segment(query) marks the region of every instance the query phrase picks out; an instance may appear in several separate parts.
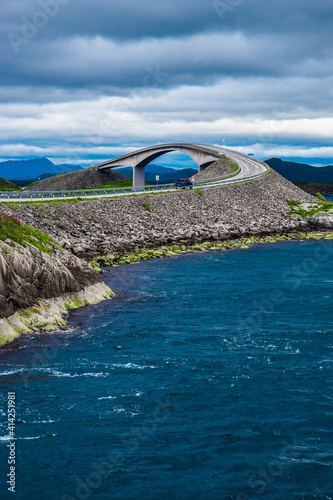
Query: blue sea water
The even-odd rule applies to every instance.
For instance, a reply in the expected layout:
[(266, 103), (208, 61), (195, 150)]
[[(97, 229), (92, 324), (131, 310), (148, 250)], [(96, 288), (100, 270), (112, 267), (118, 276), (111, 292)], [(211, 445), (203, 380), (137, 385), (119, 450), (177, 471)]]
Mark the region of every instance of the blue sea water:
[[(56, 500), (81, 499), (119, 500), (136, 499), (209, 499), (321, 500), (333, 498), (332, 386), (333, 366), (333, 290), (333, 241), (294, 241), (221, 252), (191, 253), (109, 269), (103, 278), (118, 295), (115, 299), (77, 310), (70, 314), (69, 331), (24, 336), (1, 351), (1, 498)], [(7, 391), (14, 391), (16, 398), (16, 494), (8, 492), (6, 483), (8, 467)]]

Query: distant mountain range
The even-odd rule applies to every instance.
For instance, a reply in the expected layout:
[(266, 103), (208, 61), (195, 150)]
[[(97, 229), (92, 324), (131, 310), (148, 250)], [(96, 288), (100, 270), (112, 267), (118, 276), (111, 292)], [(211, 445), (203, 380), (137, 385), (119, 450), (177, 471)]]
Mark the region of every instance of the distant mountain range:
[[(307, 164), (300, 163), (289, 161), (285, 161), (278, 158), (271, 158), (264, 161), (277, 172), (288, 180), (295, 183), (313, 183), (328, 184), (333, 183), (333, 165), (322, 167), (314, 167)], [(159, 183), (171, 183), (180, 178), (188, 178), (197, 173), (197, 170), (190, 168), (178, 169), (174, 169), (170, 167), (165, 167), (154, 164), (150, 164), (146, 166), (145, 178), (147, 182), (156, 183), (156, 175), (160, 176)], [(123, 167), (114, 168), (128, 178), (132, 178), (132, 168)]]
[[(78, 170), (81, 170), (82, 167), (74, 164), (65, 164), (57, 165), (46, 158), (36, 158), (29, 160), (13, 160), (0, 162), (0, 176), (20, 186), (25, 186), (31, 182), (38, 180), (42, 180), (60, 174)], [(145, 172), (146, 182), (156, 184), (156, 175), (160, 175), (159, 183), (172, 183), (181, 178), (188, 178), (197, 173), (197, 170), (192, 168), (176, 169), (169, 167), (165, 167), (154, 164), (150, 164), (146, 166)], [(114, 169), (129, 179), (133, 178), (133, 172), (131, 167), (118, 167)]]
[(314, 167), (307, 164), (293, 162), (291, 161), (285, 161), (278, 158), (271, 158), (264, 161), (277, 172), (288, 180), (295, 183), (313, 183), (328, 184), (333, 183), (333, 165), (329, 165), (324, 167)]
[(65, 173), (81, 169), (81, 166), (68, 164), (56, 165), (46, 158), (34, 158), (36, 159), (24, 160), (12, 160), (0, 162), (0, 176), (7, 180), (14, 181), (17, 185), (17, 181), (30, 181), (38, 179), (38, 177), (45, 178), (53, 176), (58, 174)]
[[(169, 167), (165, 167), (154, 164), (148, 164), (145, 168), (145, 181), (149, 183), (156, 184), (156, 175), (160, 176), (159, 177), (159, 183), (173, 183), (177, 180), (181, 178), (188, 178), (198, 173), (197, 169), (190, 168), (176, 169)], [(130, 179), (134, 178), (132, 168), (126, 167), (117, 167), (113, 169)]]
[[(22, 186), (26, 185), (32, 181), (45, 179), (52, 176), (82, 169), (81, 165), (65, 164), (57, 165), (46, 158), (36, 158), (28, 160), (13, 160), (0, 162), (0, 177)], [(264, 161), (281, 175), (290, 181), (296, 183), (310, 183), (333, 184), (333, 165), (322, 167), (314, 167), (307, 164), (285, 161), (278, 158), (271, 158)], [(159, 183), (172, 183), (181, 178), (188, 178), (197, 173), (197, 169), (189, 168), (177, 169), (170, 167), (164, 167), (153, 163), (147, 165), (145, 171), (146, 182), (156, 184), (156, 175), (159, 175)], [(114, 169), (130, 179), (133, 175), (132, 168), (128, 167), (118, 167)]]

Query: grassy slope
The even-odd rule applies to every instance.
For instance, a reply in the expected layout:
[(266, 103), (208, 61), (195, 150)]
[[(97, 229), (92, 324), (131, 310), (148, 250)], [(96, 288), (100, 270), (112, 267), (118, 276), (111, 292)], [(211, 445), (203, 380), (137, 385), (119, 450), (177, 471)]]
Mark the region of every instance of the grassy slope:
[[(132, 187), (133, 183), (132, 179), (128, 179), (128, 180), (109, 183), (98, 186), (87, 187), (83, 187), (82, 190), (97, 189), (108, 189), (119, 188)], [(152, 185), (149, 183), (145, 182), (146, 187), (147, 186)]]
[[(92, 186), (88, 187), (84, 186), (83, 188), (79, 189), (78, 190), (78, 191), (95, 189), (109, 189), (118, 188), (133, 187), (133, 182), (132, 179), (110, 183), (105, 184), (97, 186)], [(30, 187), (38, 183), (39, 183), (39, 181), (35, 181), (29, 185)], [(145, 185), (150, 185), (152, 184), (146, 182)], [(55, 190), (58, 191), (62, 191), (59, 189)]]
[(20, 187), (15, 184), (8, 181), (0, 177), (0, 191), (20, 191), (21, 189)]
[(39, 249), (41, 252), (52, 253), (54, 246), (59, 245), (52, 240), (48, 235), (42, 232), (24, 224), (12, 216), (6, 214), (0, 213), (0, 241), (6, 242), (10, 246), (14, 247), (16, 243), (24, 247), (31, 245)]
[(128, 187), (132, 187), (133, 183), (134, 182), (130, 179), (127, 179), (127, 180), (110, 183), (104, 184), (104, 185), (88, 187), (84, 187), (81, 189), (108, 189), (117, 188)]

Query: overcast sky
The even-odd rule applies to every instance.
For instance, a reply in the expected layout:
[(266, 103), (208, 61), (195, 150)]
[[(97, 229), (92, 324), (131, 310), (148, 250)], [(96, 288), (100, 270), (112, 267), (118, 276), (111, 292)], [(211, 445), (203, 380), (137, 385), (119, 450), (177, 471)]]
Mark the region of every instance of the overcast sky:
[(320, 164), (333, 163), (333, 52), (333, 4), (332, 0), (171, 0), (165, 2), (159, 0), (1, 0), (0, 103), (0, 160), (46, 156), (56, 163), (68, 162), (86, 165), (153, 144), (169, 142), (196, 142), (229, 146), (262, 159), (277, 156)]

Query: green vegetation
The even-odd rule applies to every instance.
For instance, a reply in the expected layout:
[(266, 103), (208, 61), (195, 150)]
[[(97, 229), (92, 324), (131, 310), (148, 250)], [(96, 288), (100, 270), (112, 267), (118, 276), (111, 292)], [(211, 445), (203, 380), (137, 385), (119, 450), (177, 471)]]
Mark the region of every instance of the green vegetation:
[(320, 200), (326, 202), (326, 199), (321, 193), (317, 192), (315, 196)]
[(63, 199), (46, 200), (42, 201), (29, 201), (31, 200), (16, 202), (2, 202), (2, 204), (11, 208), (11, 209), (20, 210), (20, 205), (24, 205), (39, 206), (45, 204), (58, 204), (73, 203), (77, 203), (85, 200), (84, 198), (78, 197), (79, 198)]
[(300, 205), (302, 203), (299, 201), (291, 200), (287, 200), (288, 205), (292, 207)]
[(103, 271), (102, 270), (99, 264), (96, 260), (91, 260), (90, 262), (89, 260), (89, 264), (95, 272), (99, 273)]
[(0, 191), (20, 191), (21, 189), (20, 187), (15, 184), (8, 181), (0, 177)]
[(27, 187), (27, 188), (37, 184), (41, 181), (34, 181), (30, 183)]
[[(96, 199), (103, 200), (107, 199), (112, 200), (116, 200), (120, 198), (146, 196), (145, 192), (138, 194), (136, 193), (124, 194), (120, 196), (104, 197), (99, 197), (94, 198), (93, 196), (88, 198), (82, 197), (83, 196), (73, 198), (65, 199), (57, 199), (38, 201), (34, 202), (29, 200), (25, 201), (12, 202), (1, 202), (5, 205), (14, 208), (15, 205), (24, 204), (36, 205), (50, 203), (75, 203), (87, 200), (92, 200)], [(149, 193), (149, 196), (158, 195), (162, 195), (170, 191), (166, 190), (164, 191), (157, 191)], [(194, 188), (194, 191), (202, 197), (203, 195), (201, 188)], [(246, 182), (249, 180), (240, 180), (233, 183), (234, 185)], [(217, 186), (212, 185), (208, 185), (203, 187), (205, 189), (212, 188), (216, 188)], [(84, 194), (85, 190), (94, 188), (84, 188), (86, 189), (77, 190), (78, 193)], [(270, 171), (263, 174), (261, 178), (265, 177), (267, 175), (274, 173), (274, 171)], [(180, 190), (179, 193), (186, 193), (188, 190)], [(225, 178), (226, 179), (235, 175), (231, 173), (231, 175)], [(223, 184), (217, 187), (223, 187)], [(41, 195), (43, 194), (41, 191)], [(225, 185), (228, 186), (228, 184)]]
[(132, 187), (133, 183), (132, 179), (127, 179), (127, 180), (110, 183), (107, 183), (99, 186), (95, 186), (87, 187), (85, 186), (81, 189), (85, 190), (94, 189), (107, 189), (127, 187)]
[(322, 239), (333, 240), (333, 233), (296, 233), (294, 234), (284, 234), (268, 236), (243, 238), (221, 242), (221, 241), (208, 242), (189, 245), (178, 245), (164, 246), (157, 249), (142, 249), (141, 251), (124, 255), (120, 254), (115, 254), (98, 257), (96, 261), (91, 261), (90, 264), (94, 268), (100, 266), (117, 266), (121, 264), (136, 264), (143, 260), (148, 260), (154, 258), (158, 258), (175, 256), (183, 252), (199, 252), (211, 250), (222, 251), (230, 249), (248, 249), (251, 245), (256, 244), (274, 243), (280, 241), (301, 240), (317, 240)]
[(60, 246), (55, 242), (46, 234), (22, 223), (11, 215), (0, 213), (0, 240), (7, 243), (10, 246), (15, 247), (15, 243), (25, 247), (31, 245), (35, 247), (39, 250), (46, 253), (52, 253), (55, 246)]
[(42, 330), (46, 332), (51, 332), (57, 330), (66, 326), (66, 319), (63, 317), (67, 309), (74, 309), (91, 304), (96, 304), (102, 300), (113, 297), (114, 293), (102, 284), (98, 284), (78, 292), (68, 293), (60, 298), (46, 299), (41, 299), (34, 305), (25, 309), (19, 309), (14, 316), (10, 317), (2, 329), (0, 339), (0, 346), (10, 342), (24, 333), (31, 333), (37, 330)]
[(232, 173), (234, 174), (235, 172), (239, 170), (239, 166), (236, 162), (229, 158), (225, 157), (225, 159), (229, 164), (232, 168)]
[[(227, 162), (231, 167), (231, 173), (229, 170), (229, 173), (220, 177), (220, 179), (222, 179), (226, 180), (233, 177), (240, 172), (240, 168), (238, 164), (232, 160), (226, 157), (225, 157), (215, 163), (218, 165), (219, 164), (223, 166), (224, 166), (223, 161)], [(211, 181), (203, 179), (203, 180), (197, 182), (201, 184), (209, 184)], [(216, 186), (211, 186), (213, 187), (215, 187)], [(211, 187), (210, 186), (206, 186), (209, 187)]]
[[(103, 184), (104, 185), (92, 186), (84, 186), (81, 188), (76, 191), (85, 191), (90, 190), (105, 189), (126, 188), (130, 188), (134, 185), (132, 179), (125, 179), (127, 180)], [(57, 181), (61, 181), (62, 180), (70, 174), (66, 174), (60, 178), (54, 178), (49, 180), (49, 183), (53, 183)], [(30, 187), (40, 182), (41, 181), (36, 181), (31, 183), (28, 187)], [(145, 182), (146, 187), (151, 185), (151, 184), (147, 182)], [(55, 190), (56, 191), (63, 191), (60, 188)]]
[(203, 197), (203, 193), (201, 188), (195, 188), (194, 190), (199, 196)]
[(52, 183), (63, 180), (68, 177), (73, 177), (74, 173), (75, 172), (70, 172), (62, 175), (58, 175), (50, 179), (49, 178), (49, 183)]
[(142, 202), (142, 206), (148, 211), (151, 211), (151, 205), (147, 202)]
[[(233, 177), (240, 172), (240, 167), (238, 167), (237, 170), (235, 170), (233, 169), (232, 173), (227, 174), (229, 175), (224, 175), (219, 178), (221, 180), (225, 180), (229, 179)], [(212, 181), (208, 180), (203, 180), (199, 181), (196, 181), (202, 185), (203, 184), (208, 184)], [(204, 186), (205, 188), (208, 187), (217, 187), (215, 186)]]
[(303, 209), (301, 202), (291, 200), (287, 200), (288, 204), (293, 209), (287, 214), (292, 215), (297, 215), (303, 217), (311, 217), (313, 216), (318, 217), (322, 215), (326, 215), (330, 213), (332, 214), (331, 210), (333, 210), (333, 202), (310, 203), (306, 204)]
[[(128, 180), (114, 182), (112, 183), (108, 183), (98, 186), (94, 186), (88, 187), (84, 186), (81, 190), (107, 189), (124, 188), (129, 188), (133, 187), (133, 183), (132, 179), (126, 179)], [(151, 184), (147, 182), (145, 182), (145, 186), (151, 186)]]

